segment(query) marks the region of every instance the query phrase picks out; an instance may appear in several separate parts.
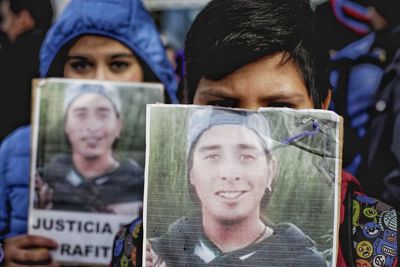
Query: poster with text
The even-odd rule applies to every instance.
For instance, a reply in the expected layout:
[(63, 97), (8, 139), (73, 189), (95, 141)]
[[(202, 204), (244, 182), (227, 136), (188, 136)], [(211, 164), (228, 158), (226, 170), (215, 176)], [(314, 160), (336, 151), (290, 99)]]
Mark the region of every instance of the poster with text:
[(342, 118), (331, 111), (317, 110), (297, 110), (286, 108), (264, 108), (257, 111), (193, 105), (159, 105), (147, 105), (147, 143), (145, 181), (143, 257), (156, 266), (336, 266), (339, 220), (339, 192), (341, 176)]
[(138, 217), (142, 212), (143, 202), (145, 143), (146, 104), (163, 102), (163, 88), (161, 84), (151, 83), (120, 83), (101, 81), (50, 78), (35, 81), (34, 90), (33, 126), (31, 134), (32, 146), (30, 190), (29, 221), (28, 233), (48, 237), (58, 242), (59, 248), (52, 254), (58, 262), (91, 265), (108, 265), (111, 259), (113, 239), (120, 227)]

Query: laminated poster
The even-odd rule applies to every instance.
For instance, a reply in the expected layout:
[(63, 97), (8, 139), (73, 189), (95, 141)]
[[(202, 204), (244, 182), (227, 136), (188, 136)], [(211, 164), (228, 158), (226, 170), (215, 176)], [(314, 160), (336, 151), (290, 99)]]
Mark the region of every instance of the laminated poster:
[(34, 98), (31, 158), (29, 220), (28, 233), (48, 237), (58, 242), (59, 246), (53, 255), (58, 262), (88, 265), (109, 265), (111, 258), (113, 240), (120, 227), (138, 217), (142, 211), (144, 178), (146, 103), (163, 102), (163, 88), (161, 84), (143, 83), (117, 83), (113, 82), (65, 79), (44, 79), (35, 81)]
[(320, 266), (336, 266), (338, 247), (339, 209), (339, 192), (341, 175), (342, 118), (331, 111), (317, 110), (295, 110), (287, 108), (265, 108), (254, 111), (203, 106), (165, 105), (160, 104), (147, 106), (147, 143), (145, 179), (143, 257), (156, 266)]

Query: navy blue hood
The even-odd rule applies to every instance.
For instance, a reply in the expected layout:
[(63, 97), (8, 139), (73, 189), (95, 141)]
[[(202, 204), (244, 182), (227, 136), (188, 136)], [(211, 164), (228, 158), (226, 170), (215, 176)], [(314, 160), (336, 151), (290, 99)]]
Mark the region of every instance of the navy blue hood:
[(41, 77), (46, 77), (53, 62), (60, 50), (70, 41), (78, 36), (91, 34), (103, 36), (111, 38), (121, 42), (133, 51), (150, 69), (165, 87), (171, 102), (178, 103), (176, 95), (177, 87), (177, 83), (174, 72), (166, 56), (165, 50), (162, 44), (156, 27), (151, 17), (142, 4), (140, 0), (71, 0), (55, 23), (50, 29), (43, 43), (40, 53), (40, 73)]

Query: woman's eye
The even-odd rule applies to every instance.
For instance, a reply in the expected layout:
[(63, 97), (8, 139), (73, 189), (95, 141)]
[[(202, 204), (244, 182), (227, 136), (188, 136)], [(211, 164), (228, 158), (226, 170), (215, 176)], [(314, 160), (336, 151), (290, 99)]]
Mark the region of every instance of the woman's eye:
[(116, 62), (112, 62), (110, 65), (111, 70), (115, 72), (120, 72), (128, 68), (129, 64), (130, 63), (119, 61), (114, 61)]
[(74, 61), (76, 62), (71, 62), (70, 65), (75, 71), (80, 72), (88, 71), (92, 66), (93, 68), (93, 64), (92, 64), (87, 61)]

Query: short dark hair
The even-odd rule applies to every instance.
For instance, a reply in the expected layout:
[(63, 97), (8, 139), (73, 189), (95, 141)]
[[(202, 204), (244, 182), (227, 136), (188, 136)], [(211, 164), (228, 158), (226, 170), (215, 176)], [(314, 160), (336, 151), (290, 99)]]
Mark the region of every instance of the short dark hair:
[(16, 14), (20, 13), (23, 10), (27, 10), (35, 21), (35, 28), (44, 30), (48, 30), (52, 23), (53, 15), (53, 8), (50, 0), (10, 0), (10, 9)]
[(307, 0), (212, 0), (197, 16), (188, 32), (185, 43), (185, 61), (186, 67), (185, 86), (187, 101), (192, 104), (199, 80), (203, 77), (213, 80), (220, 80), (242, 67), (266, 56), (279, 52), (287, 52), (287, 61), (292, 60), (301, 72), (309, 94), (314, 103), (315, 107), (319, 108), (327, 96), (329, 87), (328, 65), (329, 55), (323, 51), (318, 49), (315, 40), (313, 24), (313, 13)]

